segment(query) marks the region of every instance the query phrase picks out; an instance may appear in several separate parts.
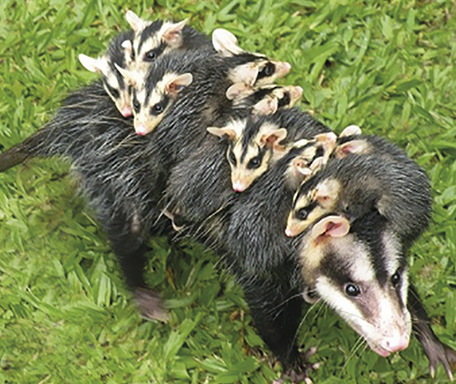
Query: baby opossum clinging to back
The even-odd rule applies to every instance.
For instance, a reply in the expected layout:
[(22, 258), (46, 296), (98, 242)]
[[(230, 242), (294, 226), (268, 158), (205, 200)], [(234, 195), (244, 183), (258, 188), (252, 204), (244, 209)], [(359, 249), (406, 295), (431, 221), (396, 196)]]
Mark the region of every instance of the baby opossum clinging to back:
[[(326, 168), (307, 181), (301, 186), (294, 199), (293, 208), (289, 216), (286, 231), (287, 236), (296, 236), (321, 217), (329, 213), (335, 213), (342, 214), (352, 221), (365, 214), (366, 210), (377, 209), (389, 222), (399, 236), (410, 243), (417, 239), (427, 226), (430, 218), (430, 188), (429, 181), (424, 172), (397, 147), (378, 137), (359, 136), (354, 145), (370, 145), (374, 142), (384, 148), (388, 147), (390, 151), (377, 156), (372, 149), (372, 155), (349, 155), (340, 159), (331, 160)], [(349, 140), (343, 145), (347, 144), (351, 145)], [(338, 146), (335, 152), (337, 157)]]
[(127, 20), (134, 32), (134, 38), (131, 47), (128, 47), (131, 55), (132, 68), (139, 71), (147, 69), (149, 65), (162, 55), (168, 53), (173, 50), (206, 50), (213, 51), (212, 43), (208, 37), (186, 25), (187, 19), (177, 23), (162, 20), (150, 21), (143, 20), (131, 11), (127, 11), (126, 16)]
[(213, 52), (211, 41), (204, 35), (185, 25), (186, 21), (175, 23), (158, 20), (153, 22), (141, 20), (138, 16), (129, 10), (125, 16), (133, 29), (121, 33), (113, 38), (105, 54), (95, 59), (80, 53), (79, 58), (82, 65), (90, 71), (100, 73), (106, 91), (115, 103), (119, 111), (125, 118), (132, 115), (131, 95), (129, 85), (120, 70), (127, 70), (133, 72), (136, 81), (142, 82), (150, 64), (162, 55), (174, 50), (201, 50), (206, 49)]
[[(264, 116), (258, 118), (252, 117), (230, 121), (222, 128), (209, 127), (208, 132), (217, 136), (227, 138), (229, 143), (227, 151), (227, 158), (231, 168), (232, 187), (237, 192), (243, 192), (273, 164), (287, 153), (291, 147), (295, 145), (295, 141), (302, 139), (310, 140), (314, 139), (305, 134), (307, 125), (311, 119), (305, 114), (301, 115), (302, 119), (294, 123), (285, 125), (287, 122), (291, 122), (290, 117), (297, 114), (296, 110), (289, 111), (285, 110), (272, 115)], [(333, 132), (320, 134), (315, 136), (316, 143), (321, 143), (308, 149), (314, 151), (312, 159), (323, 156), (327, 160), (331, 151), (324, 148), (327, 142), (335, 143), (336, 137)]]
[(107, 94), (111, 97), (122, 116), (127, 117), (132, 116), (131, 101), (131, 97), (129, 87), (122, 74), (118, 71), (118, 67), (123, 68), (127, 68), (127, 60), (125, 51), (122, 45), (125, 41), (132, 41), (133, 37), (133, 31), (121, 32), (121, 33), (112, 39), (107, 51), (104, 55), (96, 59), (90, 57), (82, 54), (79, 55), (79, 59), (82, 65), (91, 72), (96, 72), (102, 74), (102, 81)]

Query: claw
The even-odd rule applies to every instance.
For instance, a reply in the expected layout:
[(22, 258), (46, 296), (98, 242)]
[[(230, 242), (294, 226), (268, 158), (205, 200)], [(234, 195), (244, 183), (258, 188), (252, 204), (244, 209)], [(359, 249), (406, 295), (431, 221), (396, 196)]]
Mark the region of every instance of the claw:
[(168, 321), (168, 314), (163, 305), (163, 303), (159, 294), (151, 290), (144, 288), (137, 288), (134, 293), (134, 294), (141, 317), (147, 320), (158, 320), (164, 322)]

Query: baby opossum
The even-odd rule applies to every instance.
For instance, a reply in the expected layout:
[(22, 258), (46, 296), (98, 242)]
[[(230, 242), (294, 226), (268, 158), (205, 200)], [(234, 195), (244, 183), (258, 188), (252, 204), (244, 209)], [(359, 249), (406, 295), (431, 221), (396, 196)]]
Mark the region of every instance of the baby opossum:
[(429, 180), (422, 169), (414, 162), (397, 150), (402, 161), (393, 161), (386, 156), (365, 155), (361, 156), (351, 156), (330, 161), (326, 168), (307, 181), (301, 186), (294, 199), (293, 208), (289, 216), (286, 231), (287, 236), (295, 236), (303, 231), (321, 217), (329, 213), (344, 214), (351, 222), (372, 209), (378, 210), (390, 223), (396, 234), (409, 243), (413, 242), (426, 228), (430, 219), (431, 201)]
[(197, 31), (186, 25), (187, 20), (176, 23), (168, 21), (157, 20), (152, 22), (143, 20), (131, 11), (127, 11), (126, 18), (134, 32), (134, 37), (131, 51), (133, 66), (135, 70), (147, 70), (148, 66), (163, 54), (166, 54), (173, 50), (206, 50), (213, 51), (212, 44), (209, 38)]
[[(210, 127), (207, 132), (220, 137), (226, 137), (230, 143), (227, 150), (227, 158), (231, 168), (232, 187), (237, 192), (243, 192), (276, 161), (285, 155), (296, 140), (303, 139), (312, 139), (305, 132), (304, 125), (312, 121), (307, 115), (301, 114), (302, 121), (296, 121), (290, 124), (284, 124), (286, 119), (294, 114), (299, 115), (295, 110), (284, 110), (272, 115), (256, 117), (252, 116), (242, 119), (229, 121), (223, 128)], [(322, 142), (329, 141), (335, 143), (336, 137), (333, 133), (326, 133), (318, 136), (316, 140)], [(315, 158), (320, 156), (324, 153), (317, 153), (318, 148), (323, 149), (317, 144), (313, 149)]]
[(96, 72), (102, 74), (102, 80), (105, 90), (114, 102), (119, 111), (124, 117), (128, 117), (132, 115), (131, 98), (128, 85), (122, 75), (116, 67), (127, 69), (127, 61), (125, 49), (122, 45), (125, 41), (132, 41), (134, 35), (132, 30), (126, 32), (122, 32), (114, 38), (110, 43), (107, 52), (99, 58), (95, 59), (82, 54), (78, 56), (81, 63), (85, 68), (92, 72)]
[(140, 135), (144, 135), (151, 132), (161, 121), (181, 91), (192, 83), (193, 79), (192, 73), (199, 66), (204, 65), (205, 58), (212, 53), (205, 51), (196, 51), (176, 51), (163, 55), (152, 63), (145, 77), (141, 76), (141, 80), (136, 78), (137, 72), (128, 71), (119, 69), (132, 87), (131, 96), (131, 101), (134, 113), (134, 125), (136, 133)]
[(240, 60), (244, 61), (234, 66), (229, 76), (233, 83), (233, 85), (227, 89), (226, 95), (228, 99), (232, 100), (247, 92), (251, 91), (261, 86), (271, 84), (277, 79), (283, 77), (289, 72), (291, 65), (286, 62), (271, 61), (266, 56), (256, 53), (246, 52), (238, 46), (236, 37), (228, 31), (223, 29), (216, 29), (213, 33), (212, 40), (215, 50), (225, 57), (230, 58), (236, 62)]
[(237, 98), (233, 99), (233, 107), (240, 108), (247, 108), (252, 107), (252, 114), (272, 114), (276, 112), (280, 109), (284, 109), (293, 107), (297, 101), (302, 97), (302, 87), (290, 86), (267, 85), (254, 90), (253, 89), (241, 94)]

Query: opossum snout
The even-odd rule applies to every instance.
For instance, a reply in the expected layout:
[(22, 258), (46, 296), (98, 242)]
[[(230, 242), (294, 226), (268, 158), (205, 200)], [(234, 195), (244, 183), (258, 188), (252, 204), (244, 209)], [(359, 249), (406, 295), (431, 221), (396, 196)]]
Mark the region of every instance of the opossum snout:
[(232, 186), (233, 190), (237, 192), (241, 192), (245, 191), (248, 187), (249, 186), (245, 183), (241, 181), (233, 181), (233, 185)]
[(399, 332), (393, 336), (387, 337), (382, 340), (378, 345), (371, 345), (372, 350), (381, 356), (386, 357), (395, 352), (399, 352), (404, 350), (408, 347), (410, 339), (410, 335), (406, 333), (400, 334)]
[(392, 337), (386, 338), (384, 342), (385, 349), (386, 349), (391, 352), (398, 352), (404, 350), (408, 347), (409, 343), (409, 336), (408, 334), (404, 334), (400, 335), (399, 334)]
[(123, 117), (130, 117), (132, 114), (132, 108), (130, 107), (124, 107), (123, 109), (122, 107), (121, 113)]

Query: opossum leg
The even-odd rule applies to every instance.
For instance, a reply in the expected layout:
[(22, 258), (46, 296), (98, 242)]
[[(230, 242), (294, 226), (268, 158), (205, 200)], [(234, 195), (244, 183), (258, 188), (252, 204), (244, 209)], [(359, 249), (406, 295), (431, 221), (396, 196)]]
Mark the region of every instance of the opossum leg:
[(447, 345), (440, 341), (431, 328), (428, 316), (420, 300), (416, 290), (412, 285), (409, 286), (408, 307), (412, 317), (413, 332), (422, 346), (429, 360), (429, 367), (431, 376), (434, 377), (436, 369), (439, 363), (443, 365), (449, 379), (453, 382), (452, 368), (456, 368), (456, 351)]
[(296, 343), (297, 334), (302, 317), (302, 312), (304, 303), (301, 295), (284, 282), (277, 281), (271, 277), (263, 279), (252, 277), (252, 279), (242, 275), (240, 282), (244, 289), (245, 298), (250, 308), (256, 329), (259, 334), (273, 353), (283, 365), (284, 369), (284, 375), (303, 381), (310, 367), (306, 362), (306, 356), (299, 353)]
[(120, 214), (110, 218), (109, 223), (105, 227), (109, 241), (116, 256), (119, 261), (127, 283), (135, 298), (142, 317), (148, 319), (155, 319), (166, 322), (167, 316), (159, 294), (147, 288), (144, 279), (144, 270), (146, 262), (145, 253), (147, 248), (141, 235), (140, 225), (137, 218), (127, 219), (124, 214)]

